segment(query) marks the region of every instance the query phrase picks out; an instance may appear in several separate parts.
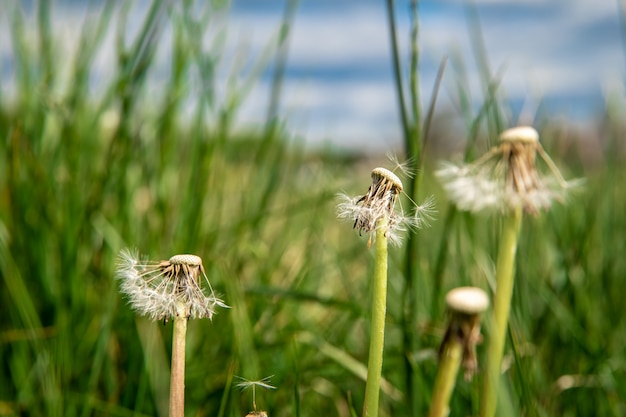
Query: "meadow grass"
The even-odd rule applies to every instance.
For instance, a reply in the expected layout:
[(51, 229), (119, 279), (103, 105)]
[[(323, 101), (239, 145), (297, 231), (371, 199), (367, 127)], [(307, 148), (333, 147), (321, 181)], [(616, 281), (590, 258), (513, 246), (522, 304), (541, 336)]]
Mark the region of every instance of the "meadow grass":
[[(246, 133), (234, 124), (237, 109), (254, 79), (234, 80), (223, 98), (214, 87), (215, 57), (198, 40), (211, 13), (195, 15), (183, 7), (170, 9), (155, 1), (134, 37), (117, 43), (115, 76), (97, 99), (89, 92), (94, 56), (108, 31), (123, 31), (114, 24), (126, 11), (109, 1), (102, 12), (91, 17), (82, 32), (81, 47), (69, 60), (71, 82), (59, 92), (59, 70), (48, 7), (39, 8), (33, 44), (22, 14), (3, 2), (4, 23), (10, 22), (16, 78), (15, 98), (0, 92), (0, 306), (0, 415), (59, 416), (166, 416), (172, 327), (137, 317), (127, 305), (114, 278), (117, 254), (129, 246), (156, 260), (187, 252), (200, 255), (214, 288), (232, 308), (208, 320), (190, 320), (187, 344), (186, 415), (245, 416), (250, 410), (250, 397), (236, 390), (237, 376), (256, 381), (270, 374), (276, 390), (257, 392), (256, 404), (272, 416), (304, 415), (347, 416), (359, 414), (364, 394), (363, 366), (367, 363), (368, 301), (374, 256), (346, 225), (336, 221), (335, 194), (361, 192), (372, 167), (385, 164), (385, 159), (304, 149), (270, 110), (266, 127)], [(567, 130), (540, 117), (537, 122), (545, 148), (575, 177), (587, 177), (586, 188), (546, 214), (524, 222), (519, 243), (510, 327), (505, 353), (506, 374), (500, 402), (509, 415), (548, 416), (622, 415), (626, 413), (626, 318), (622, 301), (626, 268), (626, 204), (622, 109), (612, 104), (605, 109), (602, 133), (595, 144), (598, 160), (591, 161), (584, 150), (563, 139)], [(420, 195), (437, 196), (439, 218), (405, 249), (390, 249), (387, 323), (380, 416), (426, 416), (437, 369), (436, 352), (446, 327), (442, 296), (448, 289), (466, 284), (487, 288), (494, 278), (498, 225), (493, 218), (459, 213), (448, 204), (432, 174), (434, 156), (424, 159), (418, 179)], [(512, 122), (496, 91), (497, 83), (486, 74), (484, 106), (476, 112), (460, 103), (466, 124), (467, 154), (483, 148), (484, 138)], [(173, 27), (172, 72), (155, 103), (146, 92), (165, 21)], [(478, 414), (479, 378), (470, 383), (459, 380), (451, 402), (451, 415)], [(203, 74), (199, 89), (191, 89), (185, 80), (190, 73)], [(190, 112), (184, 104), (189, 96), (199, 104)], [(428, 142), (435, 145), (439, 137), (433, 133)], [(485, 347), (478, 345), (479, 364)], [(279, 42), (267, 54), (278, 53)]]

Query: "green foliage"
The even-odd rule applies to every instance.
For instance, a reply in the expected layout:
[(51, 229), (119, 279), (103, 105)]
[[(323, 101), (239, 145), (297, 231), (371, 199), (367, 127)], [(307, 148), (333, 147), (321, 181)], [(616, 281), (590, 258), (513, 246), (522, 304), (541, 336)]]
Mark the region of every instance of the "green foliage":
[[(167, 414), (171, 325), (146, 321), (129, 310), (113, 276), (120, 249), (134, 247), (150, 259), (166, 259), (179, 252), (201, 255), (212, 283), (232, 309), (222, 311), (212, 320), (190, 321), (188, 331), (186, 397), (188, 415), (243, 416), (253, 408), (249, 397), (235, 389), (236, 375), (254, 381), (270, 374), (276, 390), (257, 392), (257, 406), (271, 415), (359, 415), (365, 385), (362, 371), (367, 359), (367, 301), (373, 261), (364, 240), (335, 219), (335, 193), (363, 194), (369, 184), (370, 164), (335, 154), (306, 151), (272, 117), (262, 131), (236, 132), (235, 113), (267, 60), (281, 47), (282, 39), (254, 64), (249, 79), (234, 73), (224, 99), (214, 87), (219, 45), (207, 51), (200, 41), (214, 11), (208, 7), (200, 13), (156, 1), (146, 13), (141, 29), (130, 40), (118, 26), (114, 75), (99, 98), (89, 92), (95, 57), (104, 39), (129, 10), (106, 1), (103, 10), (87, 19), (75, 56), (68, 57), (70, 82), (65, 87), (48, 7), (39, 8), (34, 45), (21, 12), (2, 3), (3, 23), (9, 22), (17, 79), (15, 99), (0, 94), (0, 415), (63, 416), (134, 416)], [(607, 148), (600, 164), (568, 158), (577, 176), (587, 176), (587, 187), (563, 206), (524, 224), (519, 248), (509, 343), (506, 404), (514, 415), (551, 416), (622, 415), (626, 412), (626, 321), (622, 298), (626, 264), (626, 193), (619, 149), (622, 132), (616, 114), (624, 109), (608, 108), (602, 142)], [(439, 297), (451, 287), (470, 284), (486, 288), (493, 277), (497, 226), (491, 218), (466, 216), (448, 208), (428, 164), (421, 170), (419, 195), (438, 195), (439, 220), (418, 235), (410, 269), (401, 250), (391, 250), (388, 317), (381, 415), (425, 415), (436, 371), (436, 351), (446, 325)], [(172, 26), (171, 73), (156, 101), (146, 90), (166, 22)], [(480, 126), (491, 129), (500, 113), (491, 80), (486, 89), (485, 109), (475, 115), (465, 107), (470, 144), (479, 136)], [(477, 381), (457, 383), (451, 415), (471, 415), (477, 408)], [(554, 145), (559, 133), (545, 122), (544, 144)], [(193, 90), (186, 80), (200, 72), (200, 87)], [(410, 305), (395, 300), (405, 300), (407, 287), (413, 292)], [(191, 114), (185, 104), (189, 98), (197, 104)], [(407, 383), (409, 370), (416, 378)]]

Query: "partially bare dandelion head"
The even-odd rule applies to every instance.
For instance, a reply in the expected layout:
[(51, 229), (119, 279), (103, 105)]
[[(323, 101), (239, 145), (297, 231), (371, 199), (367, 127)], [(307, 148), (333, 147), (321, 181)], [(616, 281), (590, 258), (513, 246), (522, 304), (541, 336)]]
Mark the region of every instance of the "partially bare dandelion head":
[[(537, 215), (540, 210), (549, 208), (553, 201), (563, 202), (569, 190), (579, 185), (580, 181), (565, 181), (559, 170), (540, 144), (538, 132), (533, 127), (523, 126), (506, 130), (499, 135), (499, 144), (475, 162), (465, 165), (444, 164), (435, 174), (442, 180), (449, 196), (461, 210), (476, 211), (491, 209), (506, 211), (520, 207), (530, 214)], [(541, 174), (536, 165), (537, 153), (548, 168), (549, 174)]]
[(400, 233), (410, 229), (417, 229), (427, 224), (433, 218), (434, 208), (433, 200), (429, 199), (422, 207), (415, 204), (415, 211), (410, 215), (405, 213), (400, 205), (396, 208), (398, 197), (404, 190), (402, 182), (398, 176), (386, 168), (377, 167), (371, 171), (372, 182), (366, 194), (362, 196), (350, 197), (342, 193), (338, 197), (339, 202), (337, 208), (339, 218), (347, 219), (353, 222), (353, 228), (357, 230), (360, 235), (367, 234), (371, 240), (378, 225), (379, 220), (386, 219), (382, 227), (386, 228), (385, 233), (391, 244), (401, 244), (401, 238)]
[[(201, 258), (195, 255), (184, 254), (172, 256), (169, 260), (160, 262), (140, 260), (136, 252), (125, 249), (120, 254), (117, 267), (116, 275), (120, 282), (121, 291), (126, 294), (133, 309), (153, 320), (165, 320), (179, 316), (183, 316), (191, 318), (207, 318), (211, 319), (217, 307), (227, 307), (223, 301), (216, 297), (210, 284), (203, 267)], [(202, 288), (206, 283), (206, 289)]]
[(463, 348), (462, 364), (465, 372), (465, 379), (469, 381), (478, 369), (478, 363), (476, 353), (476, 345), (482, 341), (481, 330), (481, 314), (486, 311), (489, 305), (489, 299), (485, 291), (476, 287), (458, 287), (448, 292), (446, 296), (446, 301), (450, 315), (450, 321), (439, 352), (440, 356), (443, 352), (443, 349), (446, 343), (453, 337)]

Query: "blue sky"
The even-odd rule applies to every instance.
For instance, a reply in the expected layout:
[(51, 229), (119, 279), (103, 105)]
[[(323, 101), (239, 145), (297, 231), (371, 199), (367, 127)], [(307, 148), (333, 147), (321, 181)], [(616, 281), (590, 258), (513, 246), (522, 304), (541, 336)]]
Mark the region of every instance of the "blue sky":
[[(492, 73), (502, 71), (502, 91), (512, 102), (511, 123), (534, 123), (539, 108), (549, 117), (578, 125), (590, 124), (601, 111), (608, 93), (622, 95), (625, 59), (620, 23), (618, 2), (613, 0), (476, 0), (475, 5), (486, 52)], [(295, 20), (290, 47), (284, 105), (296, 127), (315, 140), (327, 139), (341, 143), (366, 143), (374, 147), (394, 147), (400, 134), (393, 86), (385, 1), (327, 1), (301, 0)], [(477, 105), (482, 100), (484, 90), (474, 56), (468, 12), (468, 3), (455, 0), (420, 1), (421, 92), (423, 104), (427, 103), (439, 63), (446, 56), (455, 59), (448, 62), (438, 108), (442, 111), (455, 107), (457, 81), (467, 85)], [(276, 30), (282, 11), (283, 2), (268, 1), (236, 0), (232, 20), (232, 31), (253, 44), (253, 49), (260, 49)], [(407, 57), (410, 26), (408, 1), (395, 1), (402, 54)]]
[[(491, 72), (502, 71), (502, 90), (513, 104), (512, 122), (532, 123), (540, 102), (549, 116), (557, 119), (566, 118), (574, 124), (585, 124), (600, 112), (607, 94), (623, 95), (625, 59), (617, 0), (476, 0), (475, 4)], [(300, 0), (297, 7), (289, 49), (281, 112), (287, 120), (289, 128), (314, 144), (327, 141), (348, 146), (367, 146), (375, 148), (392, 148), (401, 142), (395, 93), (393, 85), (385, 0)], [(454, 118), (458, 81), (467, 86), (476, 105), (482, 100), (483, 90), (473, 52), (467, 16), (467, 3), (460, 0), (420, 0), (421, 102), (427, 103), (434, 81), (437, 66), (444, 57), (450, 57), (437, 110)], [(231, 10), (216, 17), (206, 42), (210, 44), (219, 36), (225, 36), (224, 56), (219, 75), (225, 80), (237, 71), (236, 60), (252, 61), (276, 38), (285, 1), (235, 0)], [(80, 29), (84, 13), (81, 1), (59, 1), (55, 9), (54, 32), (65, 46), (63, 53), (72, 54), (76, 47), (72, 43)], [(269, 77), (263, 77), (248, 96), (240, 113), (240, 123), (260, 123), (266, 113)], [(402, 56), (407, 58), (409, 30), (409, 1), (395, 1)], [(11, 54), (4, 17), (0, 16), (0, 53), (3, 71), (2, 89), (10, 91), (11, 74), (6, 69)], [(113, 52), (113, 37), (109, 36), (96, 61), (97, 70), (106, 81)], [(135, 22), (131, 14), (129, 33), (135, 30), (148, 2), (139, 0), (134, 6)], [(169, 36), (165, 31), (160, 66), (167, 69)]]

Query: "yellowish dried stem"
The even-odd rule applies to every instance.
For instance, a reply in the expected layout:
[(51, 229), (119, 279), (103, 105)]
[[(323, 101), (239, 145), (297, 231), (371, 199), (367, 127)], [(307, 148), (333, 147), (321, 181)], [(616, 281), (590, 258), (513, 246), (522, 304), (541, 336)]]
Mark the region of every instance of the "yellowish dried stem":
[(188, 318), (187, 317), (184, 304), (178, 306), (179, 315), (174, 318), (174, 324), (172, 346), (171, 375), (170, 382), (170, 405), (169, 410), (170, 412), (169, 417), (184, 417), (185, 363), (185, 356), (186, 334)]

